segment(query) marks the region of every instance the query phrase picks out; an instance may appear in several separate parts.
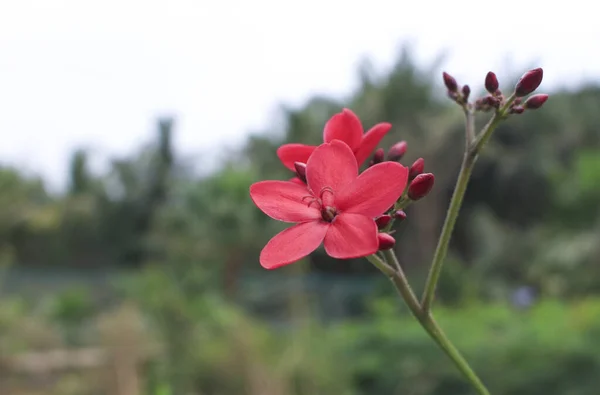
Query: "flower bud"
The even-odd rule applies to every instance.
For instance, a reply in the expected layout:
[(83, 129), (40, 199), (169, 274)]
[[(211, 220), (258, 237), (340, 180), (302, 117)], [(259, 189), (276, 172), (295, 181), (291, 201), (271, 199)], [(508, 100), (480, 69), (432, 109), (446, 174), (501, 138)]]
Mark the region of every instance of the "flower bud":
[(390, 222), (392, 219), (393, 218), (389, 215), (381, 215), (375, 219), (375, 221), (379, 229), (385, 228)]
[(465, 103), (468, 101), (471, 91), (470, 87), (468, 85), (464, 85), (462, 88), (462, 92), (463, 100)]
[(412, 164), (409, 170), (409, 180), (412, 180), (424, 171), (424, 160), (423, 158), (419, 158)]
[(487, 91), (491, 94), (496, 94), (497, 91), (499, 87), (499, 83), (497, 77), (494, 73), (490, 71), (490, 72), (487, 73), (485, 80), (485, 87)]
[(306, 177), (306, 164), (301, 162), (295, 162), (294, 164), (296, 172), (297, 177), (303, 182), (305, 183), (307, 182)]
[(378, 148), (375, 152), (373, 158), (370, 162), (369, 166), (370, 166), (383, 162), (385, 154), (383, 148)]
[(547, 100), (549, 96), (546, 94), (537, 94), (529, 97), (525, 102), (523, 106), (526, 109), (532, 110), (541, 108)]
[(407, 142), (405, 141), (400, 141), (392, 146), (389, 150), (387, 156), (387, 160), (390, 161), (399, 161), (407, 151)]
[(408, 189), (408, 196), (411, 200), (415, 201), (420, 199), (426, 196), (431, 190), (434, 184), (434, 175), (431, 173), (425, 173), (423, 174), (419, 174), (411, 183)]
[(399, 221), (401, 221), (405, 220), (407, 216), (405, 212), (402, 210), (398, 210), (394, 212), (393, 217), (395, 219)]
[(378, 233), (378, 236), (379, 250), (387, 250), (393, 248), (395, 244), (395, 239), (390, 234), (386, 233)]
[(458, 90), (458, 85), (454, 77), (450, 76), (447, 72), (443, 72), (443, 80), (445, 85), (449, 92), (457, 92)]
[(497, 97), (490, 95), (488, 95), (484, 97), (484, 103), (494, 108), (499, 108), (500, 104), (500, 99), (497, 98)]
[(510, 114), (522, 114), (525, 110), (526, 109), (522, 106), (514, 106), (510, 108)]
[(543, 78), (543, 72), (542, 68), (536, 68), (525, 73), (520, 79), (517, 83), (515, 89), (515, 95), (518, 97), (522, 97), (527, 95), (531, 93), (537, 89), (541, 83)]

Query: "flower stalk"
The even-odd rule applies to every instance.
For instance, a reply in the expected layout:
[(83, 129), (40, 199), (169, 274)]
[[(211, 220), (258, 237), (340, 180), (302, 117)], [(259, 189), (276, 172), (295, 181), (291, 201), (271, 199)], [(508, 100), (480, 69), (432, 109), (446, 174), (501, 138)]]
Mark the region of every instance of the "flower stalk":
[[(506, 117), (507, 112), (516, 97), (513, 94), (506, 102), (502, 108), (498, 110), (490, 120), (483, 128), (478, 136), (467, 142), (466, 148), (461, 167), (437, 246), (433, 258), (430, 268), (421, 302), (423, 308), (426, 312), (430, 311), (435, 296), (435, 292), (437, 285), (448, 249), (449, 244), (460, 210), (467, 187), (470, 178), (477, 158), (483, 148), (500, 122)], [(466, 134), (468, 140), (474, 128), (474, 114), (472, 110), (467, 109), (465, 112)]]

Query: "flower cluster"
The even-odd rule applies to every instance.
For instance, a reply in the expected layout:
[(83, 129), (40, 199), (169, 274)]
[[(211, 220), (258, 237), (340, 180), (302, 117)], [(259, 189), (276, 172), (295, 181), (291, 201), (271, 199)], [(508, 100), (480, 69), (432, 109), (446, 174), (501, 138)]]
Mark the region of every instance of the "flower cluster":
[(400, 142), (389, 148), (386, 161), (383, 149), (377, 149), (366, 170), (360, 173), (359, 168), (372, 154), (381, 140), (392, 127), (387, 123), (379, 123), (365, 133), (358, 117), (351, 110), (345, 109), (326, 122), (323, 135), (324, 143), (318, 147), (299, 144), (287, 144), (280, 147), (277, 153), (283, 165), (295, 173), (295, 177), (288, 181), (271, 180), (254, 183), (250, 188), (250, 196), (258, 208), (273, 219), (295, 224), (273, 237), (263, 249), (260, 255), (260, 263), (264, 268), (272, 269), (292, 263), (308, 255), (323, 244), (327, 254), (338, 259), (347, 259), (372, 255), (379, 250), (392, 248), (395, 241), (390, 231), (394, 219), (402, 220), (407, 216), (401, 209), (410, 203), (423, 197), (432, 189), (434, 177), (429, 173), (424, 174), (424, 161), (420, 158), (409, 168), (398, 163), (408, 148), (406, 142)]

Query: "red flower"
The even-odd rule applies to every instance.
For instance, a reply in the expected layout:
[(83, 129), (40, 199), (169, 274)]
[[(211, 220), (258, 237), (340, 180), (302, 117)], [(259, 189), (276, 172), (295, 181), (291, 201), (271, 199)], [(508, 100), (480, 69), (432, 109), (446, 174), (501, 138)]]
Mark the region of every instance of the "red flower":
[(253, 184), (250, 188), (250, 194), (253, 201), (265, 214), (277, 220), (297, 224), (274, 236), (263, 249), (260, 255), (260, 263), (264, 268), (272, 269), (292, 263), (310, 254), (323, 242), (327, 254), (334, 258), (345, 259), (366, 256), (375, 253), (379, 247), (377, 226), (374, 219), (395, 203), (404, 191), (408, 178), (408, 169), (395, 162), (385, 162), (375, 165), (358, 175), (358, 166), (352, 151), (345, 143), (335, 140), (317, 147), (306, 164), (307, 186), (287, 181), (263, 181)]
[[(370, 155), (384, 136), (391, 128), (391, 124), (387, 123), (380, 123), (374, 126), (365, 134), (359, 118), (350, 109), (343, 109), (343, 111), (333, 116), (326, 124), (324, 130), (324, 142), (328, 143), (335, 139), (343, 141), (348, 145), (355, 155), (358, 166), (362, 165)], [(277, 150), (277, 154), (284, 166), (295, 172), (294, 162), (299, 162), (306, 163), (308, 159), (316, 147), (302, 144), (284, 144)]]

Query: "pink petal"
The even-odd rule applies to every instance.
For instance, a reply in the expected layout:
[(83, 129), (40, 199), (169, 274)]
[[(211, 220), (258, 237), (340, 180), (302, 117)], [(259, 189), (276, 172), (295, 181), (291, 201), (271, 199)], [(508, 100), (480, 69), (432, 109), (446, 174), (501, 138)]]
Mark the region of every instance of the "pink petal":
[[(335, 193), (353, 182), (356, 178), (358, 174), (358, 167), (353, 152), (343, 141), (335, 140), (330, 143), (326, 143), (318, 146), (307, 162), (306, 175), (308, 187), (314, 192), (315, 197), (321, 197), (321, 191), (325, 188), (331, 188)], [(330, 193), (324, 193), (322, 198), (333, 198), (334, 195)], [(324, 202), (329, 206), (331, 203)]]
[(274, 269), (297, 261), (313, 252), (321, 243), (331, 224), (323, 221), (312, 221), (299, 224), (291, 227), (274, 236), (266, 245), (261, 252), (260, 257), (260, 262), (263, 267), (267, 269)]
[(286, 144), (279, 147), (277, 151), (277, 155), (285, 167), (295, 172), (294, 162), (299, 162), (306, 163), (311, 154), (315, 150), (316, 146), (312, 146), (300, 144)]
[(311, 196), (306, 186), (299, 185), (295, 183), (284, 181), (262, 181), (250, 185), (250, 195), (256, 206), (273, 219), (286, 222), (303, 222), (322, 218), (320, 212), (314, 205), (308, 206), (309, 200), (302, 201), (303, 197)]
[(325, 236), (324, 245), (327, 254), (334, 258), (345, 259), (361, 257), (373, 254), (378, 250), (379, 243), (377, 234), (378, 232), (377, 227), (373, 219), (359, 214), (342, 213), (336, 216)]
[(369, 157), (382, 139), (388, 132), (391, 129), (392, 125), (388, 123), (379, 123), (371, 128), (363, 137), (361, 142), (358, 148), (354, 151), (358, 165), (361, 166)]
[(382, 162), (367, 169), (351, 184), (336, 194), (336, 207), (340, 212), (349, 213), (358, 213), (370, 217), (375, 217), (380, 215), (397, 201), (402, 194), (407, 184), (408, 176), (408, 169), (396, 162)]
[(290, 182), (294, 183), (298, 185), (300, 185), (306, 188), (306, 184), (301, 180), (297, 177), (294, 177), (288, 180), (288, 182)]
[(349, 109), (343, 109), (343, 111), (333, 116), (326, 124), (324, 130), (324, 142), (328, 143), (334, 140), (339, 140), (343, 141), (354, 151), (359, 148), (363, 135), (363, 127), (358, 117)]

